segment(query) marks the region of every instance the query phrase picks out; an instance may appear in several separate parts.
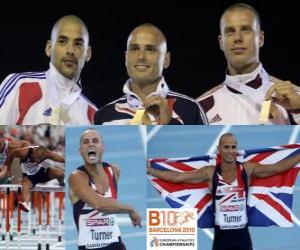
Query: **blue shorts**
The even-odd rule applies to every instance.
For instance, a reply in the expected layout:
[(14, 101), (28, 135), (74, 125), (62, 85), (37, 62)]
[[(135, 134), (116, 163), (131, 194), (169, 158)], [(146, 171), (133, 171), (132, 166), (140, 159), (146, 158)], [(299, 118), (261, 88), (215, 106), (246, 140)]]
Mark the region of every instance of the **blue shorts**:
[(49, 168), (45, 168), (41, 167), (37, 173), (33, 175), (22, 174), (24, 175), (22, 176), (26, 176), (31, 182), (33, 186), (33, 188), (36, 184), (41, 183), (45, 183), (51, 180), (49, 177), (48, 170), (49, 172)]
[(222, 230), (217, 226), (215, 226), (215, 231), (214, 229), (215, 234), (213, 244), (213, 250), (252, 250), (252, 244), (250, 234), (248, 228), (249, 227), (241, 228), (243, 229)]

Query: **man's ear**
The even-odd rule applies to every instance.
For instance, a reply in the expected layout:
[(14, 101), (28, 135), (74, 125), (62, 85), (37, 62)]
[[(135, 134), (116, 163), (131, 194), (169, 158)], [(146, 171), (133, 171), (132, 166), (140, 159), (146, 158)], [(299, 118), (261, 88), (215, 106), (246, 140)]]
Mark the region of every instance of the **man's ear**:
[(50, 59), (51, 55), (51, 51), (52, 45), (51, 40), (48, 40), (45, 47), (45, 52), (46, 54)]
[(221, 50), (224, 51), (224, 47), (222, 39), (222, 35), (219, 35), (218, 37), (219, 45)]
[(127, 68), (127, 56), (128, 54), (127, 49), (124, 53), (125, 57), (125, 65)]
[(169, 52), (167, 52), (164, 59), (163, 68), (166, 69), (169, 67), (171, 59), (171, 53)]
[(264, 43), (264, 31), (260, 31), (259, 34), (259, 46), (260, 48), (263, 47)]
[(87, 52), (85, 60), (86, 62), (90, 61), (90, 60), (92, 56), (92, 50), (91, 46), (89, 46)]

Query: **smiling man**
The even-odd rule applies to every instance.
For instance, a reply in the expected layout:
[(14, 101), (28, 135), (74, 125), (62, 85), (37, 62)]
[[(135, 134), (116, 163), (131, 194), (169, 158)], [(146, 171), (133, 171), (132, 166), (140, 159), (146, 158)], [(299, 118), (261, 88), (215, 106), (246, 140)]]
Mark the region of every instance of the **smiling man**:
[(119, 227), (117, 223), (115, 214), (128, 214), (132, 222), (133, 226), (141, 226), (141, 218), (138, 212), (130, 206), (117, 202), (117, 185), (120, 175), (120, 171), (119, 167), (113, 164), (102, 161), (104, 149), (103, 139), (96, 129), (87, 129), (82, 134), (80, 140), (80, 153), (84, 162), (82, 166), (78, 167), (69, 177), (69, 183), (70, 191), (69, 195), (73, 208), (73, 214), (78, 233), (78, 249), (111, 250), (125, 250), (125, 247), (121, 239), (121, 235)]
[[(264, 33), (261, 29), (260, 22), (260, 18), (257, 12), (253, 7), (241, 3), (237, 3), (227, 8), (224, 12), (220, 20), (220, 32), (219, 39), (220, 47), (224, 54), (227, 61), (227, 74), (224, 82), (201, 96), (197, 99), (205, 111), (210, 124), (224, 125), (225, 124), (258, 124), (262, 123), (267, 124), (300, 124), (300, 88), (288, 81), (283, 81), (269, 75), (263, 67), (259, 59), (259, 52), (264, 43)], [(266, 107), (262, 113), (267, 113), (264, 118), (260, 116), (262, 107)], [(265, 102), (267, 100), (272, 100), (272, 104)]]
[(20, 124), (24, 125), (47, 124), (61, 125), (68, 124), (76, 124), (87, 125), (93, 123), (94, 115), (96, 111), (96, 107), (92, 104), (82, 95), (81, 90), (80, 75), (85, 63), (89, 61), (91, 57), (91, 48), (89, 45), (89, 34), (86, 26), (82, 20), (75, 16), (70, 15), (60, 18), (54, 25), (51, 34), (51, 39), (47, 42), (45, 50), (47, 56), (50, 57), (50, 67), (48, 71), (44, 72), (30, 72), (11, 74), (4, 80), (0, 86), (0, 124), (7, 125)]
[(125, 84), (123, 88), (124, 96), (102, 107), (95, 115), (95, 124), (122, 124), (120, 125), (132, 124), (132, 120), (138, 110), (142, 109), (146, 111), (140, 124), (207, 124), (206, 117), (198, 103), (186, 96), (175, 92), (170, 91), (168, 86), (162, 74), (164, 69), (169, 68), (171, 57), (170, 52), (167, 51), (167, 42), (164, 34), (154, 25), (148, 23), (139, 25), (130, 34), (127, 42), (126, 61), (127, 72), (130, 78)]

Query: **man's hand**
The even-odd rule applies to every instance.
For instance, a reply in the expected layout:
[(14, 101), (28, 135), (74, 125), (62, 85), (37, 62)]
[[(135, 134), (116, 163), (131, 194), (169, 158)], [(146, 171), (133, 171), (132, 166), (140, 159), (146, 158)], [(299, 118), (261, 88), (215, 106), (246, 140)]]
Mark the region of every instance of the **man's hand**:
[[(266, 100), (274, 99), (282, 106), (287, 110), (299, 110), (300, 108), (300, 94), (296, 92), (295, 85), (289, 81), (283, 81), (274, 77), (271, 77), (271, 79), (274, 83), (274, 84), (268, 91), (266, 95)], [(275, 94), (275, 96), (271, 95)]]
[(150, 161), (147, 161), (147, 171), (146, 171), (148, 175), (153, 175), (153, 170), (155, 169), (151, 167)]
[(152, 95), (145, 100), (144, 104), (147, 112), (153, 115), (159, 125), (163, 125), (167, 124), (171, 121), (172, 115), (172, 110), (169, 108), (168, 104), (167, 99), (157, 95)]
[(133, 209), (130, 213), (129, 211), (129, 215), (131, 220), (134, 227), (138, 226), (141, 227), (141, 218), (137, 211), (136, 211)]

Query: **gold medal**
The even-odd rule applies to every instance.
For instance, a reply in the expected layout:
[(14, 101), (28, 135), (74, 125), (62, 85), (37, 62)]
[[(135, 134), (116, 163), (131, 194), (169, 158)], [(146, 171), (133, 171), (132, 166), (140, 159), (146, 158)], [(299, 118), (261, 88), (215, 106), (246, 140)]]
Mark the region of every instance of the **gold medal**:
[(58, 107), (54, 107), (53, 106), (51, 115), (50, 120), (50, 124), (54, 125), (58, 125), (59, 124), (60, 116), (60, 108)]
[(262, 104), (260, 114), (260, 119), (259, 117), (260, 122), (262, 122), (264, 124), (268, 122), (269, 118), (270, 111), (272, 103), (272, 101), (270, 100), (266, 101), (263, 101)]
[(141, 125), (142, 123), (143, 117), (145, 112), (145, 108), (140, 108), (136, 110), (135, 114), (130, 123), (132, 125)]

